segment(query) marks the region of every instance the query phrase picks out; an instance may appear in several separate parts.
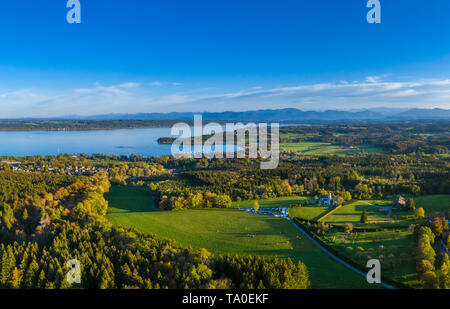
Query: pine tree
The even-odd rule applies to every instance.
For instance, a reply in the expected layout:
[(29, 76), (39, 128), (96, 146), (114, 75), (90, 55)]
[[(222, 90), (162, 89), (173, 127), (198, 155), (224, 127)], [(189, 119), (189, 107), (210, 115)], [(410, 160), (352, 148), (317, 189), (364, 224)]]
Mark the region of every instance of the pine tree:
[(23, 278), (23, 282), (26, 288), (36, 288), (35, 283), (35, 279), (37, 275), (37, 270), (38, 272), (39, 267), (36, 261), (36, 260), (33, 259), (25, 273)]
[(14, 219), (14, 214), (12, 208), (7, 204), (3, 204), (3, 209), (1, 218), (3, 225), (7, 228), (5, 229), (9, 230), (12, 228), (12, 224)]
[(29, 216), (28, 217), (28, 212), (26, 208), (25, 208), (23, 212), (23, 213), (22, 217), (23, 221), (27, 221)]
[(361, 216), (360, 222), (364, 224), (366, 224), (368, 220), (367, 213), (366, 209), (364, 209)]
[(152, 283), (150, 279), (145, 279), (144, 282), (144, 289), (147, 289), (148, 290), (152, 289)]
[(16, 262), (12, 248), (9, 244), (3, 252), (1, 263), (0, 284), (2, 286), (6, 287), (10, 282), (11, 275), (13, 270), (15, 267)]
[(45, 273), (42, 269), (41, 271), (38, 278), (37, 286), (40, 290), (41, 289), (45, 288), (45, 284), (46, 280)]

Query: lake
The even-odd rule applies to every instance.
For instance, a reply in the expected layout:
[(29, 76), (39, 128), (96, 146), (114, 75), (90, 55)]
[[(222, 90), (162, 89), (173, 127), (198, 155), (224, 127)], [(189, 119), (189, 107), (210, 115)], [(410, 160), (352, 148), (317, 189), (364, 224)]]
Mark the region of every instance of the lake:
[[(158, 138), (163, 137), (171, 137), (171, 128), (147, 128), (143, 129), (129, 129), (107, 130), (79, 131), (24, 131), (0, 132), (0, 156), (10, 156), (55, 155), (64, 153), (77, 154), (82, 153), (86, 154), (101, 153), (109, 155), (125, 155), (136, 154), (134, 155), (156, 156), (167, 155), (171, 153), (171, 145), (162, 145), (157, 143)], [(226, 145), (226, 151), (233, 151), (234, 146)], [(216, 149), (223, 149), (224, 145), (218, 145)]]

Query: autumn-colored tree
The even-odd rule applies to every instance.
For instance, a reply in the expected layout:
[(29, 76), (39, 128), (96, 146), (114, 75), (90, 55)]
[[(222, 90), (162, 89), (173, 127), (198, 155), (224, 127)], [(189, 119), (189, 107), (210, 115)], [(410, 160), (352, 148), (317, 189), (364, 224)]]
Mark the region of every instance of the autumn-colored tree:
[(434, 271), (435, 269), (434, 265), (428, 260), (423, 259), (419, 261), (416, 266), (419, 276), (423, 275), (425, 273), (430, 271)]
[(20, 276), (19, 271), (16, 266), (12, 272), (10, 283), (11, 288), (15, 289), (19, 289), (20, 285)]
[(155, 183), (151, 182), (149, 185), (150, 192), (151, 191), (153, 192), (157, 190), (157, 185)]
[(431, 228), (434, 234), (437, 236), (441, 235), (444, 229), (444, 222), (447, 222), (445, 218), (435, 217), (437, 218), (434, 218), (431, 224)]
[(254, 203), (253, 208), (255, 212), (258, 212), (260, 208), (259, 202), (255, 200)]
[(417, 208), (414, 213), (415, 213), (415, 217), (419, 219), (424, 218), (425, 216), (425, 210), (421, 207), (419, 208)]

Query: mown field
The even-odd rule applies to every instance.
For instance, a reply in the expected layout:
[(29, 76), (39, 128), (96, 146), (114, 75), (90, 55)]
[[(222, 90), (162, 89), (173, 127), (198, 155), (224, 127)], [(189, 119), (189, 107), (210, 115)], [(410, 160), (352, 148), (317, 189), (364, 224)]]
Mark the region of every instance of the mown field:
[(308, 220), (316, 221), (322, 216), (330, 210), (330, 207), (319, 207), (313, 206), (311, 207), (294, 207), (289, 209), (289, 213), (290, 217), (297, 217), (301, 219)]
[(283, 143), (280, 145), (280, 149), (286, 151), (291, 151), (303, 154), (312, 155), (338, 154), (357, 154), (362, 151), (367, 154), (384, 153), (382, 149), (372, 146), (368, 145), (364, 145), (353, 148), (345, 148), (337, 145), (333, 145), (329, 143), (313, 142), (302, 142), (300, 143)]
[(341, 224), (348, 223), (356, 224), (360, 223), (361, 216), (364, 210), (366, 210), (368, 218), (368, 222), (375, 223), (388, 223), (393, 221), (393, 219), (387, 216), (387, 213), (381, 213), (379, 208), (374, 206), (370, 205), (372, 201), (358, 201), (343, 206), (334, 213), (330, 215), (324, 219), (326, 223), (337, 223)]
[[(303, 261), (309, 269), (313, 288), (374, 288), (375, 286), (367, 284), (365, 279), (346, 268), (326, 255), (304, 236), (290, 223), (285, 219), (253, 215), (233, 209), (215, 210), (195, 210), (164, 212), (156, 211), (143, 212), (152, 201), (150, 195), (141, 195), (142, 199), (134, 199), (130, 204), (125, 197), (136, 194), (136, 188), (120, 187), (113, 187), (111, 193), (107, 195), (111, 208), (107, 216), (112, 223), (131, 228), (163, 238), (176, 240), (182, 246), (194, 248), (205, 248), (216, 254), (258, 255), (272, 257), (289, 258)], [(137, 205), (142, 202), (145, 206)], [(279, 203), (285, 203), (285, 199)]]

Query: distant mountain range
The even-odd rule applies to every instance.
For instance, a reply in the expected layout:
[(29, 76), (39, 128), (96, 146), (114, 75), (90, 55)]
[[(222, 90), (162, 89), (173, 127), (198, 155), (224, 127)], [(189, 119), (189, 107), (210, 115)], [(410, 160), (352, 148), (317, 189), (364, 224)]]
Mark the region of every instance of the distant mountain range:
[(83, 120), (192, 120), (195, 114), (202, 114), (204, 120), (231, 121), (282, 121), (286, 122), (291, 121), (339, 121), (350, 120), (369, 121), (392, 120), (425, 120), (446, 119), (450, 120), (450, 110), (437, 108), (433, 109), (400, 109), (378, 108), (363, 110), (344, 111), (340, 110), (312, 111), (304, 111), (292, 108), (272, 110), (262, 110), (239, 112), (225, 111), (227, 112), (207, 112), (203, 113), (197, 112), (148, 113), (128, 114), (110, 114), (90, 116), (79, 116), (75, 115), (62, 117), (58, 119)]
[[(375, 121), (416, 120), (450, 120), (450, 110), (437, 108), (433, 109), (422, 109), (416, 108), (412, 109), (378, 108), (363, 110), (355, 110), (347, 111), (337, 110), (315, 111), (304, 111), (292, 108), (269, 110), (262, 110), (239, 112), (226, 111), (226, 112), (188, 112), (154, 113), (122, 114), (109, 114), (89, 116), (72, 115), (68, 116), (48, 118), (39, 120), (146, 120), (193, 120), (194, 114), (202, 114), (203, 120), (228, 121), (263, 121), (296, 122), (300, 121), (305, 122), (336, 121)], [(30, 118), (25, 119), (14, 119), (17, 120), (34, 120)]]

